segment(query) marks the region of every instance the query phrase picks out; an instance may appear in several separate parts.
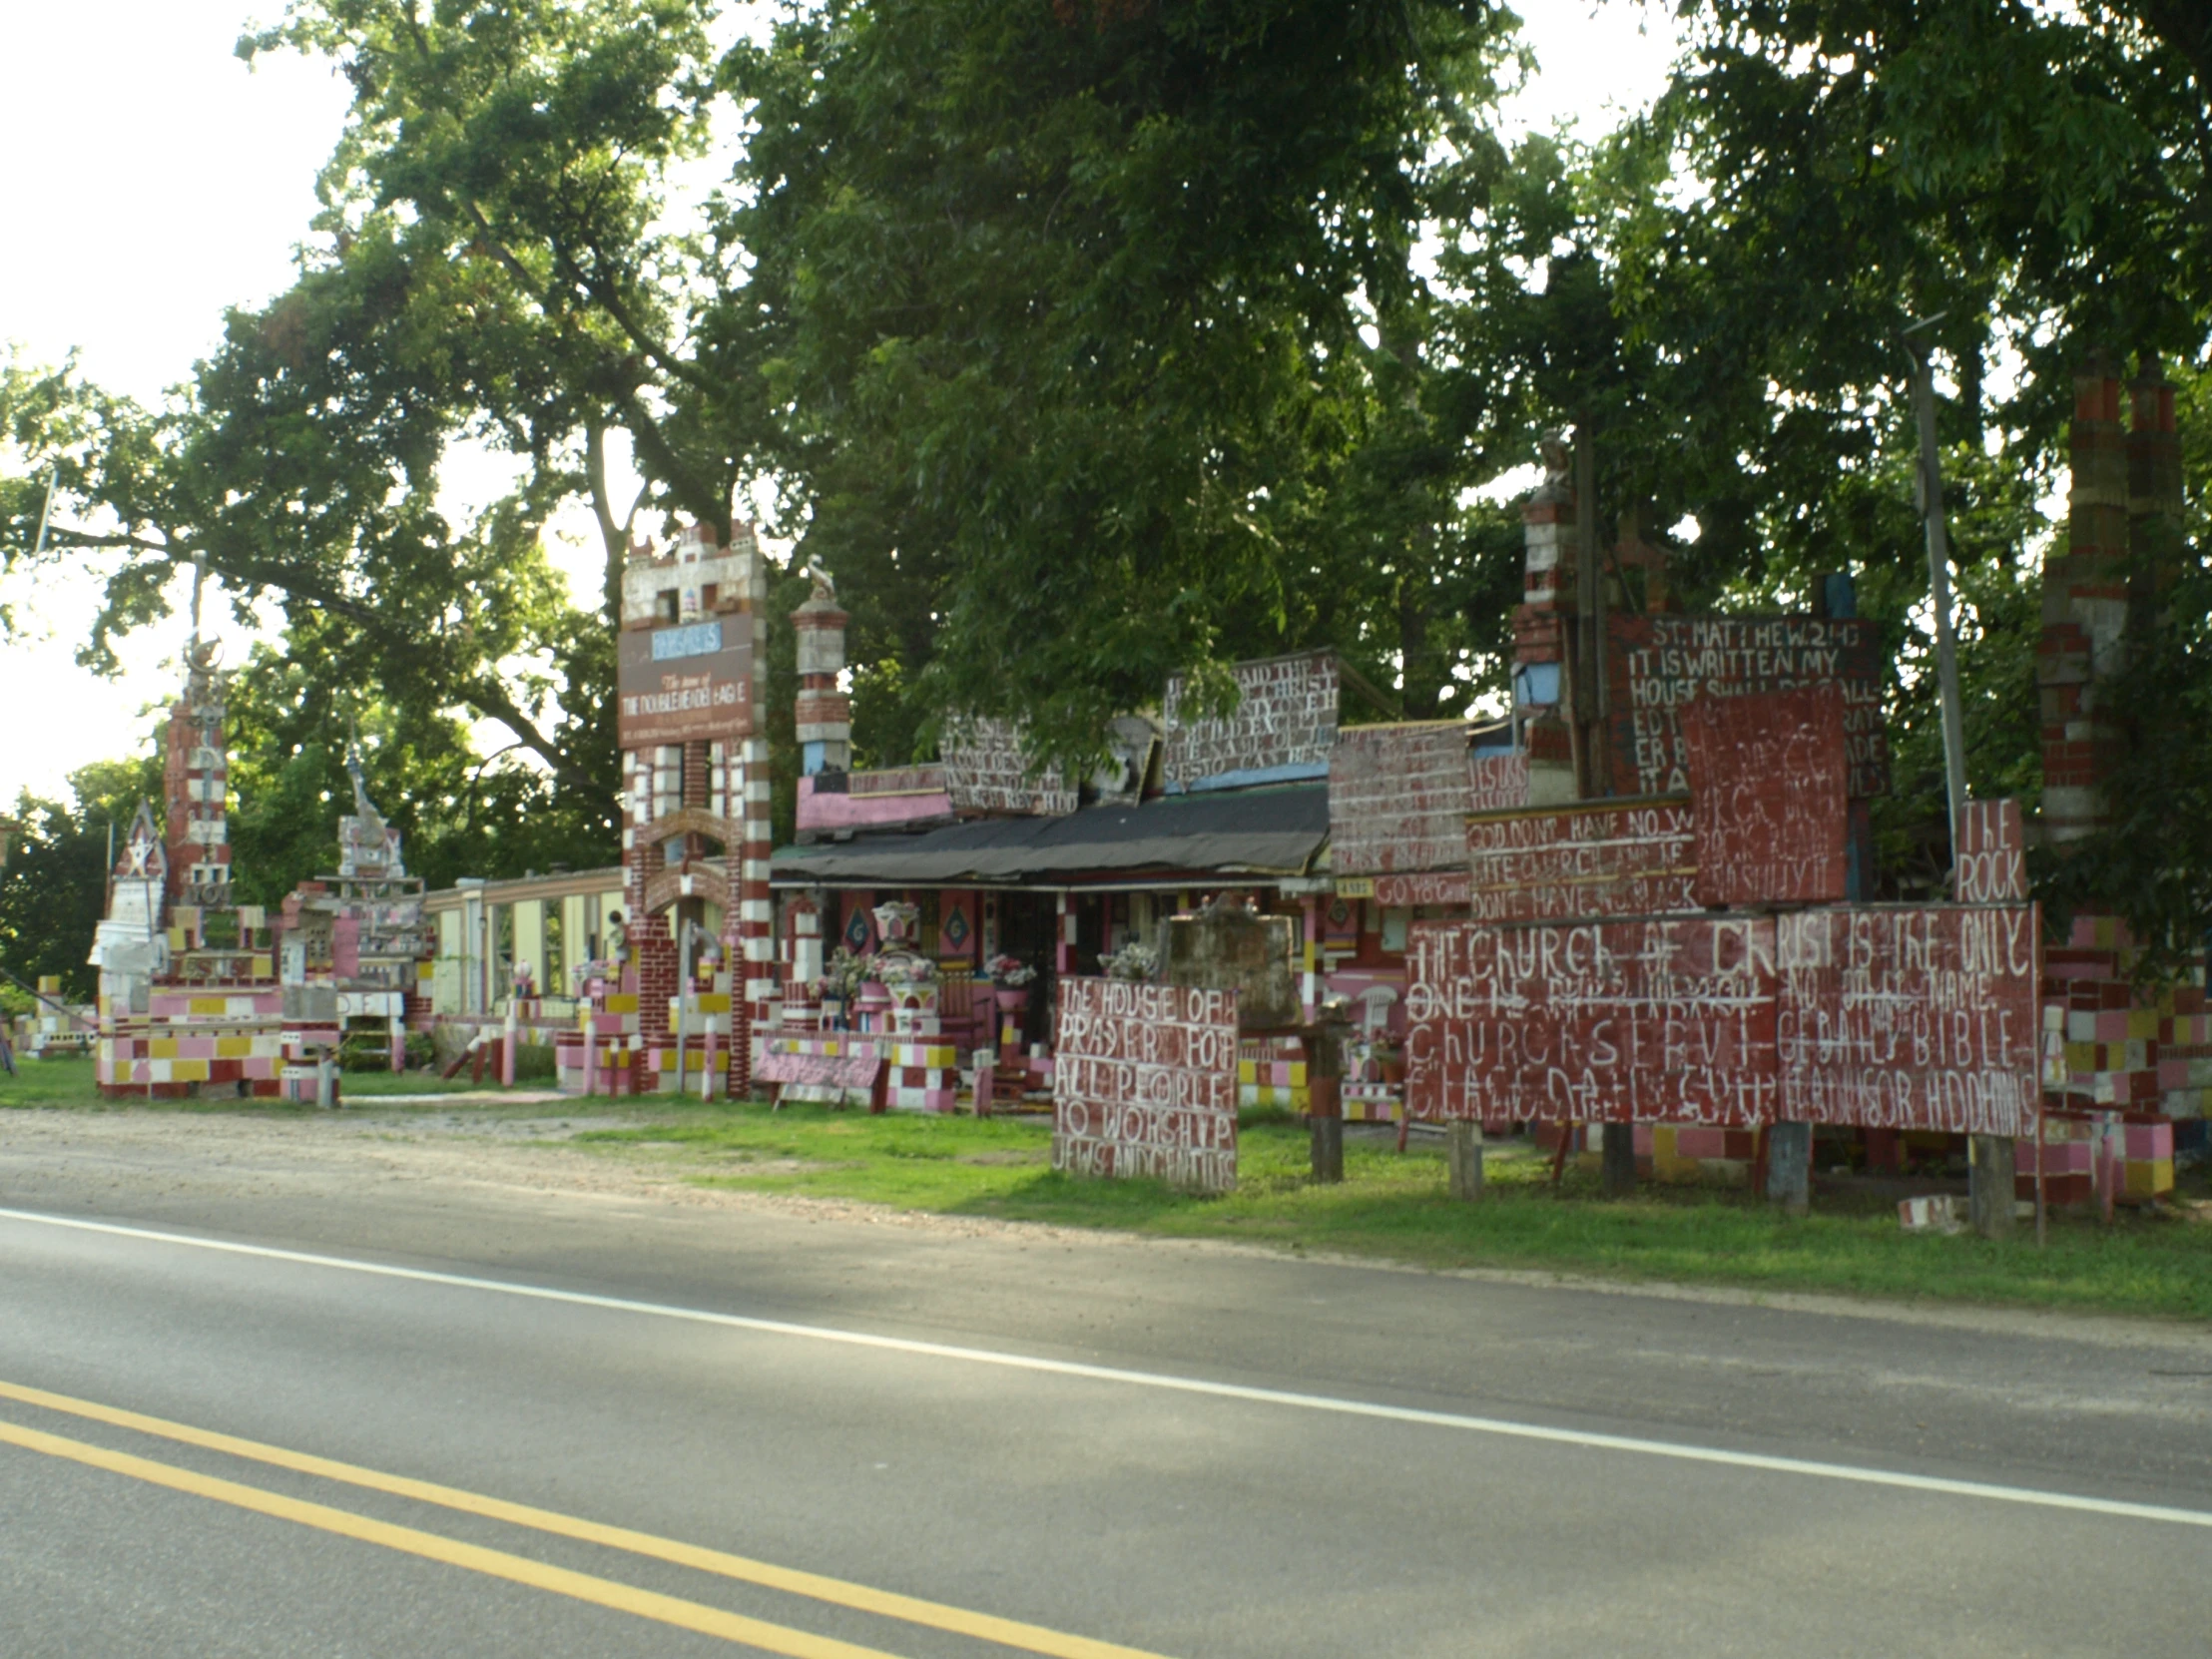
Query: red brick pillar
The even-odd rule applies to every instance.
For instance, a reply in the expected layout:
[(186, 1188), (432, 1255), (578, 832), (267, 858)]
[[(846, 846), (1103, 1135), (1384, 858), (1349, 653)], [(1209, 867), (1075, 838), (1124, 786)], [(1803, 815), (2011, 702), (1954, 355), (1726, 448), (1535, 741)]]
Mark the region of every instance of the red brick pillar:
[(2129, 445), (2120, 423), (2120, 384), (2116, 367), (2104, 352), (2092, 350), (2074, 377), (2075, 404), (2069, 442), (2071, 471), (2065, 551), (2050, 554), (2044, 568), (2043, 623), (2038, 654), (2044, 772), (2043, 820), (2052, 841), (2076, 840), (2097, 830), (2106, 816), (2101, 789), (2108, 755), (2118, 740), (2097, 707), (2096, 683), (2118, 669), (2128, 621)]
[(2130, 550), (2134, 560), (2130, 623), (2138, 632), (2155, 625), (2178, 572), (2185, 512), (2182, 454), (2175, 421), (2175, 386), (2156, 357), (2146, 354), (2139, 374), (2129, 382), (2130, 424), (2127, 439)]
[(1523, 598), (1513, 612), (1514, 656), (1513, 683), (1514, 712), (1529, 770), (1529, 805), (1545, 805), (1576, 798), (1569, 681), (1571, 676), (1565, 623), (1574, 615), (1576, 501), (1566, 482), (1553, 478), (1537, 489), (1522, 505), (1525, 544)]

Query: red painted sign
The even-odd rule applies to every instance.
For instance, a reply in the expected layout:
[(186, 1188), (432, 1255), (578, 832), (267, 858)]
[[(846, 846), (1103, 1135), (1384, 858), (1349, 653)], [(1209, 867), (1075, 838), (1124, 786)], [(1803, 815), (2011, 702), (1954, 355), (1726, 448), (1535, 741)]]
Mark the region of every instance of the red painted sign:
[(1456, 867), (1464, 862), (1464, 821), (1473, 793), (1465, 722), (1450, 721), (1347, 728), (1340, 731), (1330, 759), (1329, 802), (1333, 867), (1340, 876)]
[(1163, 775), (1170, 790), (1192, 787), (1209, 778), (1328, 766), (1337, 735), (1340, 692), (1337, 659), (1331, 651), (1320, 651), (1236, 664), (1229, 667), (1240, 697), (1232, 713), (1220, 718), (1201, 715), (1186, 707), (1186, 680), (1180, 675), (1168, 680), (1164, 703), (1166, 734)]
[(1068, 975), (1058, 981), (1055, 1033), (1053, 1166), (1068, 1173), (1106, 1177), (1148, 1177), (1200, 1191), (1225, 1192), (1236, 1185), (1238, 1087), (1237, 993)]
[(1591, 801), (1545, 810), (1471, 815), (1465, 829), (1473, 916), (1477, 921), (1514, 922), (1690, 912), (1701, 908), (1690, 891), (1697, 856), (1690, 806), (1682, 797)]
[(942, 785), (955, 810), (1063, 817), (1077, 810), (1078, 796), (1058, 769), (1032, 775), (1031, 763), (1024, 749), (1022, 730), (1011, 722), (977, 719), (949, 723), (940, 741)]
[(1838, 687), (1828, 683), (1784, 692), (1696, 700), (1681, 712), (1680, 724), (1692, 792), (1698, 867), (1693, 889), (1698, 902), (1709, 906), (1836, 902), (1846, 897), (1848, 784), (1843, 697)]
[(2015, 799), (1968, 802), (1964, 806), (1954, 857), (1954, 895), (1960, 903), (2000, 903), (2025, 901), (2029, 894), (2024, 855), (2024, 827), (2020, 805)]
[(1418, 923), (1412, 929), (1407, 1000), (1407, 1101), (1412, 1116), (1425, 1119), (1652, 1121), (1738, 1126), (1769, 1120), (1775, 1093), (1775, 922), (1764, 916), (1697, 917), (1568, 924)]
[(1472, 880), (1466, 869), (1382, 875), (1374, 878), (1374, 900), (1379, 906), (1394, 908), (1445, 907), (1464, 908), (1472, 901)]
[(1476, 757), (1470, 764), (1472, 794), (1467, 806), (1469, 812), (1511, 811), (1525, 809), (1528, 804), (1528, 765), (1525, 753)]
[(1778, 917), (1778, 963), (1781, 975), (1778, 1056), (1782, 1071), (1781, 1119), (1790, 1121), (2011, 1136), (2032, 1135), (2039, 1104), (2040, 975), (2039, 916), (2033, 905), (1857, 907), (1814, 910)]
[(1426, 1119), (1656, 1121), (1728, 1126), (1799, 1122), (2010, 1136), (2032, 1135), (2039, 1101), (2039, 918), (2033, 906), (1836, 906), (1768, 917), (1737, 914), (1573, 924), (1419, 923), (1412, 930), (1407, 998), (1407, 1102), (1412, 1115)]
[(1867, 620), (1764, 616), (1738, 617), (1655, 615), (1613, 617), (1608, 626), (1614, 788), (1648, 794), (1675, 793), (1692, 787), (1680, 716), (1694, 702), (1791, 690), (1803, 686), (1834, 685), (1843, 696), (1849, 795), (1854, 799), (1888, 793), (1890, 761), (1883, 711), (1884, 678), (1876, 628)]

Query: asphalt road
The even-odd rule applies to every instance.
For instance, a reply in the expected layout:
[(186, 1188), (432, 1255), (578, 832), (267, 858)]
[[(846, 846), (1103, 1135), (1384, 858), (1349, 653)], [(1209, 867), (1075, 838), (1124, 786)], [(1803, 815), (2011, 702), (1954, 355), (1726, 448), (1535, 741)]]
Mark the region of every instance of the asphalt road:
[(2198, 1654), (2212, 1644), (2212, 1340), (2190, 1333), (2015, 1319), (1904, 1318), (1437, 1276), (1202, 1248), (440, 1186), (221, 1178), (0, 1151), (0, 1628), (5, 1656), (315, 1655), (1003, 1654), (1237, 1656), (1563, 1654)]

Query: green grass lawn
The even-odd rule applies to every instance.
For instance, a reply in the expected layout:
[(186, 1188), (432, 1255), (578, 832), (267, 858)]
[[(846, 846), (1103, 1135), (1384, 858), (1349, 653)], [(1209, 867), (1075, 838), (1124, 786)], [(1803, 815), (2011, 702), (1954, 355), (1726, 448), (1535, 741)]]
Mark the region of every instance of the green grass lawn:
[[(1348, 1140), (1345, 1184), (1324, 1188), (1309, 1181), (1306, 1128), (1277, 1116), (1258, 1116), (1241, 1131), (1239, 1191), (1216, 1199), (1177, 1193), (1150, 1182), (1072, 1180), (1049, 1168), (1049, 1127), (1040, 1120), (887, 1115), (743, 1105), (579, 1136), (585, 1145), (658, 1158), (702, 1184), (832, 1197), (927, 1211), (1123, 1230), (1165, 1237), (1237, 1239), (1284, 1249), (1382, 1257), (1435, 1268), (1490, 1267), (1577, 1272), (1619, 1279), (1698, 1281), (1772, 1291), (1810, 1291), (2212, 1319), (2212, 1207), (2123, 1217), (2113, 1226), (2053, 1218), (2048, 1247), (2037, 1249), (2030, 1226), (2006, 1241), (1903, 1234), (1892, 1201), (1825, 1197), (1813, 1217), (1791, 1222), (1739, 1190), (1648, 1186), (1637, 1200), (1607, 1203), (1596, 1196), (1594, 1175), (1571, 1169), (1560, 1189), (1550, 1187), (1548, 1161), (1523, 1144), (1493, 1148), (1488, 1157), (1489, 1197), (1474, 1206), (1447, 1199), (1441, 1150), (1418, 1144), (1401, 1156), (1385, 1141)], [(2185, 1198), (2202, 1201), (2202, 1181), (2192, 1181)]]
[[(1345, 1184), (1320, 1188), (1309, 1181), (1306, 1128), (1278, 1113), (1250, 1114), (1241, 1135), (1239, 1191), (1216, 1199), (1178, 1193), (1151, 1182), (1071, 1180), (1049, 1168), (1049, 1123), (1038, 1117), (984, 1119), (716, 1104), (652, 1097), (539, 1106), (493, 1101), (422, 1108), (511, 1117), (577, 1113), (632, 1119), (631, 1126), (588, 1131), (565, 1143), (705, 1186), (820, 1196), (921, 1211), (1117, 1230), (1162, 1237), (1240, 1240), (1287, 1251), (1368, 1256), (1434, 1268), (1489, 1267), (1921, 1300), (2139, 1314), (2212, 1322), (2212, 1196), (2200, 1171), (2186, 1175), (2180, 1203), (2162, 1215), (2123, 1213), (2114, 1227), (2054, 1216), (2047, 1248), (2038, 1249), (2027, 1225), (2005, 1242), (1903, 1234), (1890, 1201), (1824, 1192), (1808, 1220), (1788, 1221), (1739, 1189), (1647, 1187), (1634, 1201), (1601, 1201), (1592, 1174), (1571, 1167), (1560, 1189), (1550, 1187), (1548, 1161), (1522, 1143), (1490, 1149), (1488, 1198), (1472, 1206), (1447, 1199), (1440, 1150), (1419, 1140), (1402, 1156), (1386, 1140), (1348, 1136)], [(0, 1107), (118, 1107), (96, 1096), (89, 1061), (27, 1063), (14, 1081), (0, 1075)], [(405, 1112), (408, 1096), (461, 1090), (432, 1077), (349, 1073), (343, 1086), (356, 1103)], [(153, 1104), (176, 1110), (303, 1116), (312, 1106), (217, 1099)]]

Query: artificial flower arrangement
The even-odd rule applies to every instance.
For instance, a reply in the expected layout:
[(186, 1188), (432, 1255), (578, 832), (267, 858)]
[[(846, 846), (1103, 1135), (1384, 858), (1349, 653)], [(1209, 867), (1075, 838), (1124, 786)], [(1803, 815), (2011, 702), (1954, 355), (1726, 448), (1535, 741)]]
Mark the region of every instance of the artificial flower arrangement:
[(876, 967), (875, 958), (869, 954), (857, 954), (841, 945), (834, 949), (825, 963), (822, 985), (824, 994), (849, 1001), (855, 999), (860, 987), (875, 976)]
[(1150, 979), (1158, 964), (1156, 950), (1142, 942), (1132, 939), (1115, 952), (1100, 957), (1100, 964), (1107, 976), (1112, 979), (1139, 982)]
[(1036, 969), (1012, 954), (1001, 954), (990, 959), (985, 966), (986, 977), (995, 985), (1011, 988), (1026, 986), (1036, 978)]
[(915, 985), (935, 982), (939, 977), (938, 965), (928, 957), (906, 952), (886, 953), (871, 959), (882, 982), (888, 985)]

